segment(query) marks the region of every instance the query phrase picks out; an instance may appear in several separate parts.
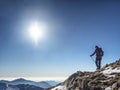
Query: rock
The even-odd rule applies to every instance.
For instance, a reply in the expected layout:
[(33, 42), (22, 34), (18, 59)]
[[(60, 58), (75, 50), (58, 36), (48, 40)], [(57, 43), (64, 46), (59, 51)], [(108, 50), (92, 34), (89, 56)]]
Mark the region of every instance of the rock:
[(112, 86), (112, 90), (115, 90), (117, 86), (117, 83), (114, 83)]
[(111, 87), (107, 87), (107, 88), (104, 89), (106, 90), (112, 90)]
[[(94, 72), (84, 72), (78, 71), (70, 76), (67, 80), (64, 80), (66, 81), (62, 83), (66, 86), (67, 89), (65, 90), (120, 90), (120, 60), (117, 61), (113, 63), (109, 64), (108, 64), (101, 69)], [(110, 87), (110, 89), (107, 89), (107, 87)], [(102, 72), (105, 71), (105, 74)]]
[(80, 87), (84, 90), (89, 90), (89, 88), (88, 84), (89, 80), (86, 80), (86, 79), (82, 81), (82, 86)]

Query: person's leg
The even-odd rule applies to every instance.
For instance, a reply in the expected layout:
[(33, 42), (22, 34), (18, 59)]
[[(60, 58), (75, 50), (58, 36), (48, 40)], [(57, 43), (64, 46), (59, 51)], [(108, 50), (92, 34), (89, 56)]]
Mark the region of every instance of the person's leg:
[(99, 65), (98, 61), (99, 61), (98, 57), (96, 57), (96, 63), (95, 61), (97, 69), (99, 69)]
[(101, 68), (101, 61), (102, 57), (100, 57), (99, 62), (99, 68)]
[(98, 60), (98, 69), (100, 69), (100, 60)]
[(102, 59), (100, 55), (98, 58), (98, 69), (102, 68), (101, 67), (101, 59)]

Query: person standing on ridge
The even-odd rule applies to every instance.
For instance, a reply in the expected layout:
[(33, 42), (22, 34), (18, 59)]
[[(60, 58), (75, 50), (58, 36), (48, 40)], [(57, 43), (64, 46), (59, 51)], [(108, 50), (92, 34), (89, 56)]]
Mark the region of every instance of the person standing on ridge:
[(97, 46), (95, 46), (95, 51), (89, 56), (91, 57), (96, 54), (96, 58), (95, 63), (98, 71), (101, 67), (101, 63), (102, 57), (104, 54), (103, 50), (101, 50), (103, 49)]

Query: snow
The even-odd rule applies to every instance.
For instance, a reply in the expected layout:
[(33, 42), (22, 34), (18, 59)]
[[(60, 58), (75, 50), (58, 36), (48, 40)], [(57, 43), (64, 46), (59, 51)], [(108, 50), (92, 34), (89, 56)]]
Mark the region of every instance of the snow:
[(116, 67), (115, 69), (111, 69), (113, 68), (110, 66), (106, 68), (105, 69), (105, 70), (101, 72), (105, 75), (109, 75), (113, 73), (120, 73), (120, 67)]
[(112, 90), (111, 87), (107, 87), (107, 88), (104, 89), (106, 90)]
[(56, 87), (50, 90), (67, 90), (65, 85), (60, 85)]

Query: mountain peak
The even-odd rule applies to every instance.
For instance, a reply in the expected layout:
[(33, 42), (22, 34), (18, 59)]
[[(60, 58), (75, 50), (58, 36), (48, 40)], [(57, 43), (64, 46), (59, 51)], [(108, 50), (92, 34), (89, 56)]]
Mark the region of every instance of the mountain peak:
[(63, 90), (108, 90), (109, 87), (109, 90), (118, 90), (118, 89), (120, 90), (120, 59), (115, 62), (108, 64), (107, 64), (102, 68), (101, 69), (94, 72), (84, 72), (78, 71), (70, 76), (69, 78), (59, 85), (53, 88), (47, 89), (50, 90), (60, 90), (58, 89)]
[(27, 80), (23, 78), (19, 78), (12, 81), (13, 82), (20, 82), (27, 81)]

